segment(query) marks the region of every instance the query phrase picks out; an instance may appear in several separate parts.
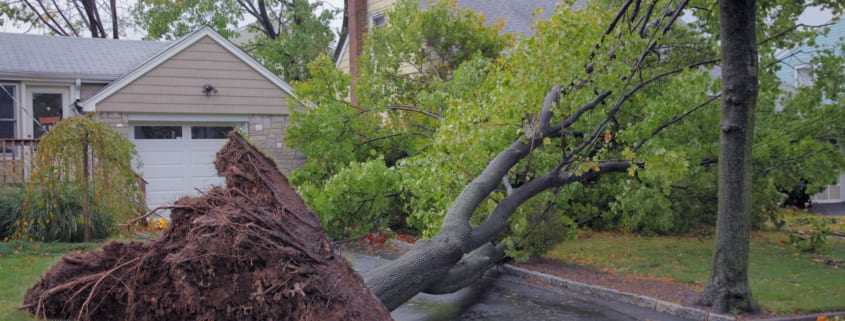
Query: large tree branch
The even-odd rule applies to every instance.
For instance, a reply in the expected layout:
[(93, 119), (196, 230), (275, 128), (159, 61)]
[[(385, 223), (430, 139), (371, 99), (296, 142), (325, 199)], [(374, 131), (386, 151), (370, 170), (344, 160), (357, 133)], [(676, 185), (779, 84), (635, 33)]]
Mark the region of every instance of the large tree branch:
[(782, 166), (793, 164), (827, 151), (839, 152), (837, 146), (832, 144), (827, 147), (817, 150), (811, 151), (783, 161), (772, 165), (765, 168), (754, 171), (758, 174), (764, 175), (773, 170), (778, 168)]
[(64, 10), (61, 10), (56, 0), (52, 0), (52, 2), (57, 12), (66, 24), (74, 34), (74, 36), (79, 37), (79, 33), (68, 18), (64, 12)]
[(389, 105), (385, 107), (388, 110), (400, 110), (412, 112), (422, 114), (435, 119), (442, 120), (443, 116), (412, 106), (396, 105)]
[(44, 10), (43, 15), (29, 0), (23, 0), (24, 3), (32, 10), (35, 15), (40, 21), (54, 32), (59, 35), (65, 36), (69, 36), (69, 33), (62, 28), (58, 23), (54, 25), (55, 21), (44, 6), (40, 0), (36, 1), (39, 5)]
[(664, 35), (669, 31), (671, 27), (678, 18), (683, 10), (686, 6), (688, 4), (689, 0), (685, 0), (674, 10), (670, 19), (664, 27), (662, 31)]
[(505, 244), (501, 243), (495, 247), (492, 243), (487, 243), (463, 256), (460, 261), (447, 271), (445, 275), (436, 282), (429, 285), (423, 292), (429, 294), (445, 294), (455, 292), (471, 284), (481, 277), (489, 268), (500, 261), (505, 258)]
[(110, 0), (111, 16), (112, 21), (112, 25), (113, 39), (119, 39), (119, 24), (118, 20), (117, 9), (116, 0)]
[(508, 219), (516, 210), (522, 204), (543, 191), (575, 182), (582, 182), (597, 178), (603, 174), (609, 173), (624, 172), (628, 170), (631, 165), (629, 161), (616, 161), (605, 163), (598, 165), (598, 170), (592, 169), (580, 175), (576, 175), (573, 173), (565, 172), (558, 174), (551, 172), (543, 176), (529, 182), (514, 190), (511, 194), (500, 201), (488, 218), (472, 231), (472, 242), (473, 247), (478, 247), (496, 238), (507, 230), (508, 224)]

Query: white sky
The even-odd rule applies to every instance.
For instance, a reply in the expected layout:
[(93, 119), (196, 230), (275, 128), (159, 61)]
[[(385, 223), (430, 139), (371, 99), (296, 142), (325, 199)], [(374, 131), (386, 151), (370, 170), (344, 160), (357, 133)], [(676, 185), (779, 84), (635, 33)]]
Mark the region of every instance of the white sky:
[[(799, 22), (811, 25), (817, 25), (829, 22), (833, 17), (830, 12), (825, 12), (817, 8), (809, 8), (805, 13), (800, 16)], [(28, 26), (18, 26), (12, 25), (8, 20), (4, 25), (0, 27), (0, 32), (28, 33), (37, 34), (46, 34), (46, 30), (28, 30)], [(326, 7), (331, 8), (343, 9), (344, 0), (323, 0)], [(330, 26), (333, 31), (339, 32), (342, 21), (342, 14), (338, 14), (332, 22)], [(127, 34), (126, 39), (140, 39), (143, 35), (141, 31), (126, 30)], [(122, 8), (128, 8), (134, 5), (136, 0), (118, 0), (118, 6)], [(254, 19), (246, 19), (242, 25), (250, 23)]]
[[(5, 21), (4, 25), (0, 26), (0, 32), (22, 33), (39, 34), (48, 34), (48, 29), (37, 29), (31, 28), (27, 25), (14, 25), (9, 21)], [(323, 0), (325, 8), (335, 8), (343, 10), (344, 0)], [(124, 30), (127, 34), (125, 38), (137, 40), (143, 38), (143, 32), (136, 30)], [(117, 0), (118, 7), (123, 9), (125, 11), (136, 3), (136, 0)], [(337, 16), (330, 25), (331, 29), (335, 32), (339, 32), (340, 26), (342, 22), (342, 14), (338, 14)], [(247, 19), (240, 25), (245, 25), (255, 20), (253, 19)]]

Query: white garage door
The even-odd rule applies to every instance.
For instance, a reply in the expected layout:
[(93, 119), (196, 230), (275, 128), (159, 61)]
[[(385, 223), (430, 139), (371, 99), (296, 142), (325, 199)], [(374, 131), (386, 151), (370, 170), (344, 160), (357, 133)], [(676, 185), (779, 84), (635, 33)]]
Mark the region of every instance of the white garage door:
[(196, 196), (200, 193), (196, 190), (206, 191), (213, 185), (224, 185), (224, 179), (218, 176), (213, 164), (216, 154), (226, 141), (226, 136), (235, 126), (227, 124), (204, 125), (194, 124), (187, 125), (183, 124), (134, 124), (131, 129), (132, 139), (136, 146), (141, 163), (141, 174), (147, 182), (146, 190), (148, 207), (152, 209), (161, 205), (166, 205), (186, 195)]

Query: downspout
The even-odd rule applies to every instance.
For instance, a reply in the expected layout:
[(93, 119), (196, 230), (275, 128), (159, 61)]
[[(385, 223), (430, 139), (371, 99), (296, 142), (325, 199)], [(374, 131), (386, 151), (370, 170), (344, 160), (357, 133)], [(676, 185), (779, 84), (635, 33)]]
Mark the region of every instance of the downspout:
[(73, 104), (72, 104), (74, 108), (74, 112), (79, 115), (83, 115), (84, 114), (81, 104), (80, 106), (81, 96), (81, 79), (77, 78), (74, 85), (73, 90), (72, 97), (74, 97)]

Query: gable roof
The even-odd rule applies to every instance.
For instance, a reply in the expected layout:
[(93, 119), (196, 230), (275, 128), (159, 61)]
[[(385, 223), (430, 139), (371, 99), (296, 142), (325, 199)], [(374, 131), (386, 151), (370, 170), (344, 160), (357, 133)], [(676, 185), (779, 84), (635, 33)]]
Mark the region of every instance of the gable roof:
[(109, 82), (129, 72), (170, 44), (166, 42), (81, 38), (5, 33), (0, 33), (0, 78), (21, 78), (84, 79), (82, 80)]
[(281, 89), (291, 97), (295, 97), (292, 90), (291, 86), (284, 81), (225, 38), (209, 27), (203, 27), (175, 41), (156, 54), (149, 58), (134, 69), (102, 88), (80, 104), (85, 112), (96, 111), (96, 104), (110, 96), (177, 54), (202, 39), (208, 37), (241, 60), (272, 83)]
[[(495, 23), (498, 19), (503, 19), (505, 23), (502, 32), (528, 37), (535, 33), (531, 25), (533, 21), (550, 19), (553, 14), (556, 6), (560, 1), (558, 0), (536, 0), (524, 1), (502, 0), (457, 0), (457, 7), (460, 9), (472, 9), (486, 17), (485, 24), (489, 25)], [(577, 9), (586, 7), (586, 0), (577, 0), (571, 7)], [(431, 1), (436, 3), (436, 0), (420, 0), (420, 9), (426, 9)], [(535, 16), (536, 9), (541, 7), (542, 13)]]

